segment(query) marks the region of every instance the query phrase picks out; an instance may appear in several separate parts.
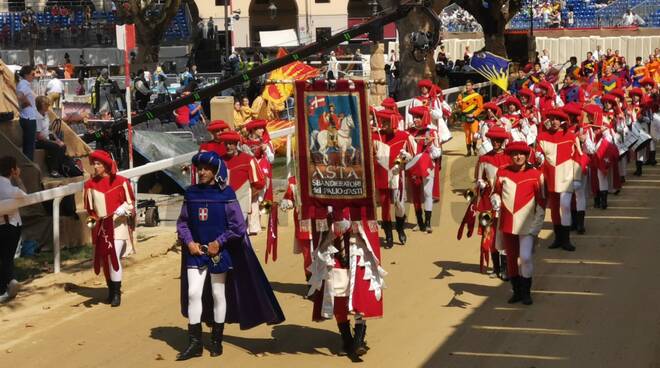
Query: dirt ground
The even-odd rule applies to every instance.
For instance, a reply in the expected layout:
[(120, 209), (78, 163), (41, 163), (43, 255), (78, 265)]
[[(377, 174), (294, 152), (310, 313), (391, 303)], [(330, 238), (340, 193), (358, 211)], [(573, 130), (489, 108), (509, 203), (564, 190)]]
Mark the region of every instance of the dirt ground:
[[(508, 305), (509, 285), (479, 273), (477, 237), (456, 241), (456, 230), (466, 205), (460, 193), (469, 185), (475, 158), (465, 158), (461, 134), (448, 144), (443, 163), (444, 193), (438, 210), (440, 222), (432, 235), (410, 232), (408, 244), (383, 251), (383, 267), (388, 271), (384, 319), (369, 321), (368, 341), (371, 349), (361, 366), (369, 367), (660, 367), (660, 288), (650, 285), (660, 279), (660, 244), (657, 234), (660, 198), (660, 167), (646, 167), (643, 178), (630, 177), (620, 196), (611, 196), (609, 210), (587, 210), (587, 235), (572, 237), (578, 249), (575, 253), (547, 249), (550, 225), (547, 221), (535, 255), (534, 306)], [(305, 290), (301, 256), (291, 253), (292, 222), (280, 229), (279, 260), (263, 265), (287, 318), (280, 326), (263, 326), (244, 332), (234, 325), (226, 327), (224, 356), (213, 359), (208, 355), (182, 363), (174, 361), (177, 352), (186, 346), (186, 321), (179, 313), (179, 253), (170, 250), (175, 238), (173, 226), (141, 230), (147, 239), (139, 243), (138, 254), (127, 261), (122, 307), (115, 309), (99, 302), (107, 295), (102, 278), (93, 275), (90, 262), (66, 267), (60, 275), (50, 275), (28, 282), (17, 299), (0, 307), (0, 359), (3, 367), (25, 366), (92, 367), (198, 367), (216, 364), (228, 366), (311, 367), (337, 367), (353, 365), (347, 358), (334, 355), (341, 348), (334, 321), (311, 322), (311, 303), (301, 297)], [(265, 240), (263, 233), (252, 240), (258, 256), (263, 259)]]

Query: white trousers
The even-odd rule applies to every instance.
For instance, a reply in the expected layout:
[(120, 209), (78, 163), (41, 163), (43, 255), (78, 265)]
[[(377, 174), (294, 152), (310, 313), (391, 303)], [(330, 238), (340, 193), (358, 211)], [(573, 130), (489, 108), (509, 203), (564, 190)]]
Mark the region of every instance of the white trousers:
[(572, 196), (573, 192), (561, 192), (560, 195), (559, 212), (560, 210), (561, 226), (570, 226), (572, 221), (571, 206)]
[(261, 231), (261, 225), (259, 203), (260, 202), (256, 201), (251, 203), (251, 211), (248, 216), (247, 220), (248, 224), (248, 230), (250, 234), (259, 234)]
[(423, 209), (426, 211), (433, 211), (433, 193), (434, 175), (432, 174), (425, 178), (423, 182)]
[[(192, 269), (187, 269), (188, 287), (188, 316), (190, 324), (196, 324), (201, 322), (202, 310), (202, 297), (205, 280), (207, 275), (208, 269)], [(213, 308), (214, 316), (215, 323), (224, 323), (227, 309), (225, 294), (226, 273), (219, 274), (210, 274), (214, 304)]]
[(119, 269), (115, 271), (110, 260), (108, 260), (109, 268), (110, 280), (113, 281), (118, 282), (122, 280), (123, 270), (121, 263), (121, 258), (125, 250), (127, 244), (127, 240), (122, 240), (114, 239), (114, 246), (119, 267)]
[(575, 190), (576, 206), (576, 210), (579, 211), (585, 211), (586, 209), (586, 205), (587, 187), (589, 182), (588, 179), (588, 175), (583, 175), (581, 180), (582, 184), (581, 188)]
[(535, 237), (530, 235), (520, 235), (519, 238), (520, 251), (519, 255), (520, 269), (520, 273), (522, 277), (528, 278), (532, 277), (533, 269), (533, 261), (532, 256)]
[(599, 190), (600, 191), (608, 191), (609, 189), (609, 185), (611, 170), (610, 171), (609, 169), (607, 173), (603, 173), (601, 170), (596, 170), (598, 178)]

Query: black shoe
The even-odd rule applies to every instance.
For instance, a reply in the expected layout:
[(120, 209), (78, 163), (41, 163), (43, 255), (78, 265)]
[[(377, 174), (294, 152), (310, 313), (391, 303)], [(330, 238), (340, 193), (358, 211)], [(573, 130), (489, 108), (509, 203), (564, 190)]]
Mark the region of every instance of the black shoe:
[(599, 192), (600, 200), (600, 208), (604, 210), (607, 209), (608, 205), (608, 201), (607, 199), (608, 195), (608, 191), (601, 191)]
[(114, 296), (114, 285), (112, 281), (108, 279), (106, 279), (106, 283), (108, 288), (108, 295), (106, 299), (106, 304), (111, 304), (112, 301)]
[(353, 351), (356, 356), (361, 356), (367, 353), (367, 347), (365, 343), (366, 329), (366, 323), (356, 323), (354, 328)]
[(522, 304), (527, 305), (532, 305), (533, 301), (531, 297), (531, 292), (532, 278), (529, 278), (521, 277), (521, 288), (522, 296), (521, 300)]
[(561, 230), (562, 226), (560, 225), (553, 225), (554, 233), (554, 240), (552, 244), (547, 248), (552, 249), (556, 249), (561, 247), (562, 246), (561, 239)]
[(224, 323), (214, 323), (212, 327), (211, 334), (211, 345), (209, 349), (211, 357), (215, 357), (219, 356), (223, 354), (223, 346), (222, 346), (224, 331)]
[(501, 271), (499, 275), (500, 279), (504, 281), (509, 281), (508, 272), (507, 260), (507, 256), (501, 253), (499, 253), (500, 263), (500, 267)]
[(113, 294), (112, 299), (110, 303), (111, 307), (116, 307), (120, 306), (121, 302), (121, 281), (117, 281), (117, 282), (112, 281), (110, 282), (114, 285), (113, 290)]
[(404, 228), (405, 224), (405, 217), (396, 217), (396, 229), (398, 237), (398, 239), (401, 245), (405, 245), (407, 238)]
[(573, 231), (577, 230), (577, 211), (571, 211), (571, 223), (570, 230)]
[(385, 242), (383, 246), (384, 248), (389, 249), (393, 247), (393, 239), (392, 226), (392, 222), (390, 221), (383, 221), (382, 224), (383, 229), (385, 233)]
[(575, 246), (571, 244), (570, 237), (570, 227), (568, 226), (561, 226), (562, 230), (561, 244), (561, 248), (564, 250), (572, 252), (576, 250)]
[(636, 169), (633, 175), (638, 176), (642, 176), (642, 168), (644, 163), (642, 162), (644, 161), (636, 161)]
[(512, 304), (522, 301), (523, 299), (521, 284), (521, 279), (523, 279), (519, 276), (515, 276), (510, 279), (512, 287), (513, 293), (513, 295), (508, 299), (507, 303)]
[(585, 223), (585, 211), (578, 211), (576, 212), (577, 216), (577, 233), (580, 235), (585, 234), (586, 231), (584, 223)]
[(351, 332), (350, 323), (349, 321), (338, 323), (339, 330), (342, 340), (342, 352), (339, 353), (340, 356), (352, 355), (354, 353), (353, 346), (353, 337)]
[(419, 231), (425, 232), (426, 230), (425, 223), (423, 217), (423, 211), (421, 210), (417, 210), (415, 211), (417, 223), (418, 225)]
[(425, 211), (425, 224), (426, 232), (430, 234), (433, 230), (432, 229), (431, 221), (432, 211)]
[(198, 357), (202, 356), (203, 351), (203, 347), (201, 339), (201, 335), (202, 331), (201, 322), (196, 324), (189, 324), (188, 327), (189, 344), (184, 351), (177, 355), (176, 361), (180, 361), (187, 360), (194, 357)]

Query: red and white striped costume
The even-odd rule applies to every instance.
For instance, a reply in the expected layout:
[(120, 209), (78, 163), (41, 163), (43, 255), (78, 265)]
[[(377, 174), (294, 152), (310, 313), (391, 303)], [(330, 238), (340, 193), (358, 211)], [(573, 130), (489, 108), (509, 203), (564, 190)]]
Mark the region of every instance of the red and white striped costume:
[(228, 179), (230, 187), (234, 190), (244, 216), (245, 218), (251, 211), (251, 205), (252, 199), (265, 185), (265, 179), (262, 171), (254, 157), (248, 154), (241, 152), (237, 152), (234, 156), (226, 155), (223, 158), (227, 166), (228, 172)]

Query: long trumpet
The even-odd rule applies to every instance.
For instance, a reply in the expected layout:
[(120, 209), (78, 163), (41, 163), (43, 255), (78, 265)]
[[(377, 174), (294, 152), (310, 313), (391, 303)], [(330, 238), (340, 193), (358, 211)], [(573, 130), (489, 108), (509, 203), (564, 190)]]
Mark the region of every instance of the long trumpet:
[(271, 201), (268, 200), (264, 200), (259, 203), (259, 207), (260, 211), (265, 212), (270, 212), (271, 209), (273, 204)]
[(466, 200), (466, 201), (471, 202), (476, 196), (476, 194), (474, 190), (470, 188), (464, 191), (463, 195)]

